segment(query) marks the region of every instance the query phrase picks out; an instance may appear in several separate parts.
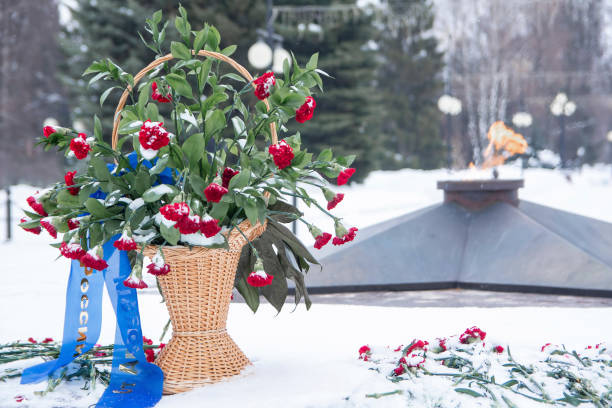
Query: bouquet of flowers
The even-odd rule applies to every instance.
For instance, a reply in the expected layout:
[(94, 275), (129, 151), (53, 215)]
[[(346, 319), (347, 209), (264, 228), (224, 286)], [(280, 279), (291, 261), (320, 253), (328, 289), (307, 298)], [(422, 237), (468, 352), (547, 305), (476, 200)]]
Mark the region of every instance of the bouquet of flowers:
[[(216, 248), (228, 247), (227, 236), (243, 221), (267, 226), (266, 231), (243, 249), (235, 281), (236, 287), (255, 312), (262, 293), (279, 311), (287, 296), (287, 279), (292, 279), (296, 287), (296, 303), (303, 297), (310, 306), (303, 275), (316, 260), (283, 223), (299, 221), (305, 224), (315, 239), (315, 248), (319, 249), (331, 241), (333, 245), (341, 245), (354, 239), (357, 228), (347, 228), (331, 211), (344, 197), (330, 190), (328, 180), (336, 180), (338, 185), (345, 184), (356, 170), (350, 167), (354, 157), (334, 157), (330, 149), (323, 150), (315, 157), (303, 147), (299, 132), (277, 139), (277, 133), (287, 132), (285, 124), (292, 120), (303, 123), (316, 117), (313, 90), (323, 90), (321, 76), (326, 73), (317, 68), (318, 55), (314, 54), (303, 68), (294, 58), (285, 61), (282, 76), (267, 72), (251, 81), (245, 69), (234, 63), (242, 76), (224, 71), (218, 58), (212, 58), (207, 54), (216, 53), (230, 62), (235, 45), (220, 49), (220, 34), (214, 26), (206, 25), (197, 32), (191, 29), (183, 7), (174, 22), (181, 41), (170, 42), (171, 54), (165, 55), (167, 22), (163, 24), (160, 10), (147, 20), (146, 30), (151, 38), (143, 43), (157, 54), (154, 67), (141, 76), (133, 76), (108, 59), (94, 62), (83, 74), (92, 77), (89, 82), (107, 81), (111, 84), (100, 96), (101, 105), (116, 90), (124, 90), (114, 121), (110, 144), (98, 117), (93, 118), (93, 135), (62, 127), (44, 127), (39, 143), (46, 149), (56, 148), (67, 156), (86, 162), (86, 171), (68, 171), (60, 182), (26, 199), (30, 208), (21, 220), (20, 227), (38, 235), (43, 229), (54, 238), (63, 235), (55, 245), (64, 257), (81, 260), (81, 265), (103, 271), (107, 266), (102, 249), (103, 244), (120, 235), (113, 245), (119, 250), (128, 251), (133, 272), (123, 284), (136, 288), (147, 287), (142, 278), (145, 246), (154, 245), (159, 249), (145, 271), (154, 275), (168, 274), (171, 270), (164, 260), (164, 247), (177, 245)], [(293, 197), (308, 206), (315, 206), (330, 217), (335, 229), (335, 237), (304, 219), (302, 213), (289, 203)], [(305, 184), (320, 189), (324, 202), (306, 192)]]

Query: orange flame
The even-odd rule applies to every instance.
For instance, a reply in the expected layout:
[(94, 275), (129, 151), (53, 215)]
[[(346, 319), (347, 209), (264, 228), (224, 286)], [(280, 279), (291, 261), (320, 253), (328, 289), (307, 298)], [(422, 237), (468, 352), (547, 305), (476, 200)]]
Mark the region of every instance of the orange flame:
[(504, 163), (507, 158), (513, 155), (525, 153), (528, 146), (527, 142), (521, 134), (515, 132), (501, 121), (497, 121), (491, 125), (486, 137), (489, 139), (489, 143), (483, 154), (484, 158), (484, 162), (480, 167), (484, 169), (498, 166)]

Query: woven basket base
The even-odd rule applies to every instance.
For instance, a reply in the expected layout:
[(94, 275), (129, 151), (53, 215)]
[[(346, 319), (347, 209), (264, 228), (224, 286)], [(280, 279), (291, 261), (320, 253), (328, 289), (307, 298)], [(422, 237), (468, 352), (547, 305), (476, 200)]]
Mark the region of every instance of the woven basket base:
[(174, 335), (159, 355), (155, 362), (164, 372), (163, 394), (173, 394), (183, 392), (206, 385), (215, 383), (239, 374), (246, 366), (252, 364), (225, 330), (217, 333), (202, 335)]

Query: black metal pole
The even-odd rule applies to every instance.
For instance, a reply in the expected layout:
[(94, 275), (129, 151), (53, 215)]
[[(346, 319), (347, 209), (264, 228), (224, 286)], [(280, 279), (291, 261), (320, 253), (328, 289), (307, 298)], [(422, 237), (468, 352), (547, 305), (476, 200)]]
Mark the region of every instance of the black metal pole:
[(267, 37), (266, 41), (271, 48), (274, 49), (273, 38), (273, 34), (274, 34), (272, 18), (273, 8), (273, 1), (271, 0), (267, 0), (266, 7), (267, 7), (266, 14), (266, 21)]
[(448, 114), (447, 113), (447, 118), (446, 122), (447, 124), (446, 128), (447, 150), (447, 169), (450, 170), (452, 165), (452, 148), (451, 144), (452, 122), (452, 115)]
[(560, 131), (559, 148), (559, 152), (561, 164), (561, 168), (565, 168), (566, 166), (565, 153), (565, 117), (563, 113), (559, 116), (560, 120)]
[(12, 221), (11, 206), (12, 208), (11, 201), (11, 195), (10, 186), (5, 187), (6, 195), (6, 223), (7, 241), (10, 241), (12, 238)]

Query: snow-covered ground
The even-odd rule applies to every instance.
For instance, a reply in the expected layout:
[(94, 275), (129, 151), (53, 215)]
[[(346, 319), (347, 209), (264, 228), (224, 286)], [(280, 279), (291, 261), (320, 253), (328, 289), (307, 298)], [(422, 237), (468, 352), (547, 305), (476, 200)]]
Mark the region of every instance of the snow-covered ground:
[[(409, 343), (413, 338), (449, 336), (477, 324), (503, 344), (510, 345), (517, 361), (534, 360), (542, 344), (552, 342), (579, 350), (601, 341), (612, 342), (612, 308), (551, 307), (547, 308), (520, 307), (510, 308), (406, 308), (316, 304), (307, 312), (302, 305), (295, 310), (289, 305), (279, 314), (266, 304), (254, 316), (243, 302), (231, 305), (228, 330), (254, 364), (243, 377), (175, 396), (165, 396), (158, 406), (163, 407), (310, 407), (398, 407), (431, 405), (408, 405), (404, 394), (375, 399), (365, 398), (366, 394), (392, 391), (398, 387), (357, 358), (357, 349), (364, 344), (383, 347)], [(34, 237), (16, 228), (14, 242), (0, 244), (0, 344), (19, 339), (51, 337), (61, 339), (68, 261), (55, 260), (58, 251), (46, 245), (46, 238)], [(445, 170), (427, 171), (403, 170), (395, 172), (374, 172), (364, 184), (339, 188), (347, 196), (335, 211), (344, 218), (348, 226), (364, 227), (440, 201), (443, 194), (434, 187), (438, 179), (473, 177), (468, 171), (449, 175)], [(612, 192), (610, 166), (586, 167), (579, 173), (571, 173), (572, 183), (559, 171), (532, 169), (525, 171), (525, 187), (519, 194), (524, 199), (612, 222)], [(79, 384), (63, 385), (43, 398), (32, 395), (34, 391), (45, 389), (45, 384), (22, 386), (15, 380), (0, 384), (0, 407), (85, 407), (95, 402), (103, 390), (99, 388), (89, 395), (79, 389)], [(139, 299), (145, 336), (157, 340), (168, 315), (156, 292), (143, 292)], [(101, 343), (111, 343), (114, 335), (114, 316), (110, 303), (105, 303)], [(311, 208), (306, 215), (321, 228), (330, 231), (332, 225)], [(12, 197), (21, 205), (32, 191), (31, 187), (15, 186)], [(519, 177), (520, 169), (504, 166), (501, 177)], [(467, 395), (457, 395), (456, 402), (465, 401), (468, 405), (475, 400)], [(15, 402), (15, 395), (25, 395), (28, 399), (23, 402)], [(310, 241), (302, 227), (299, 235)], [(4, 234), (5, 226), (2, 219), (0, 233)], [(4, 204), (4, 195), (0, 195), (0, 205)]]

